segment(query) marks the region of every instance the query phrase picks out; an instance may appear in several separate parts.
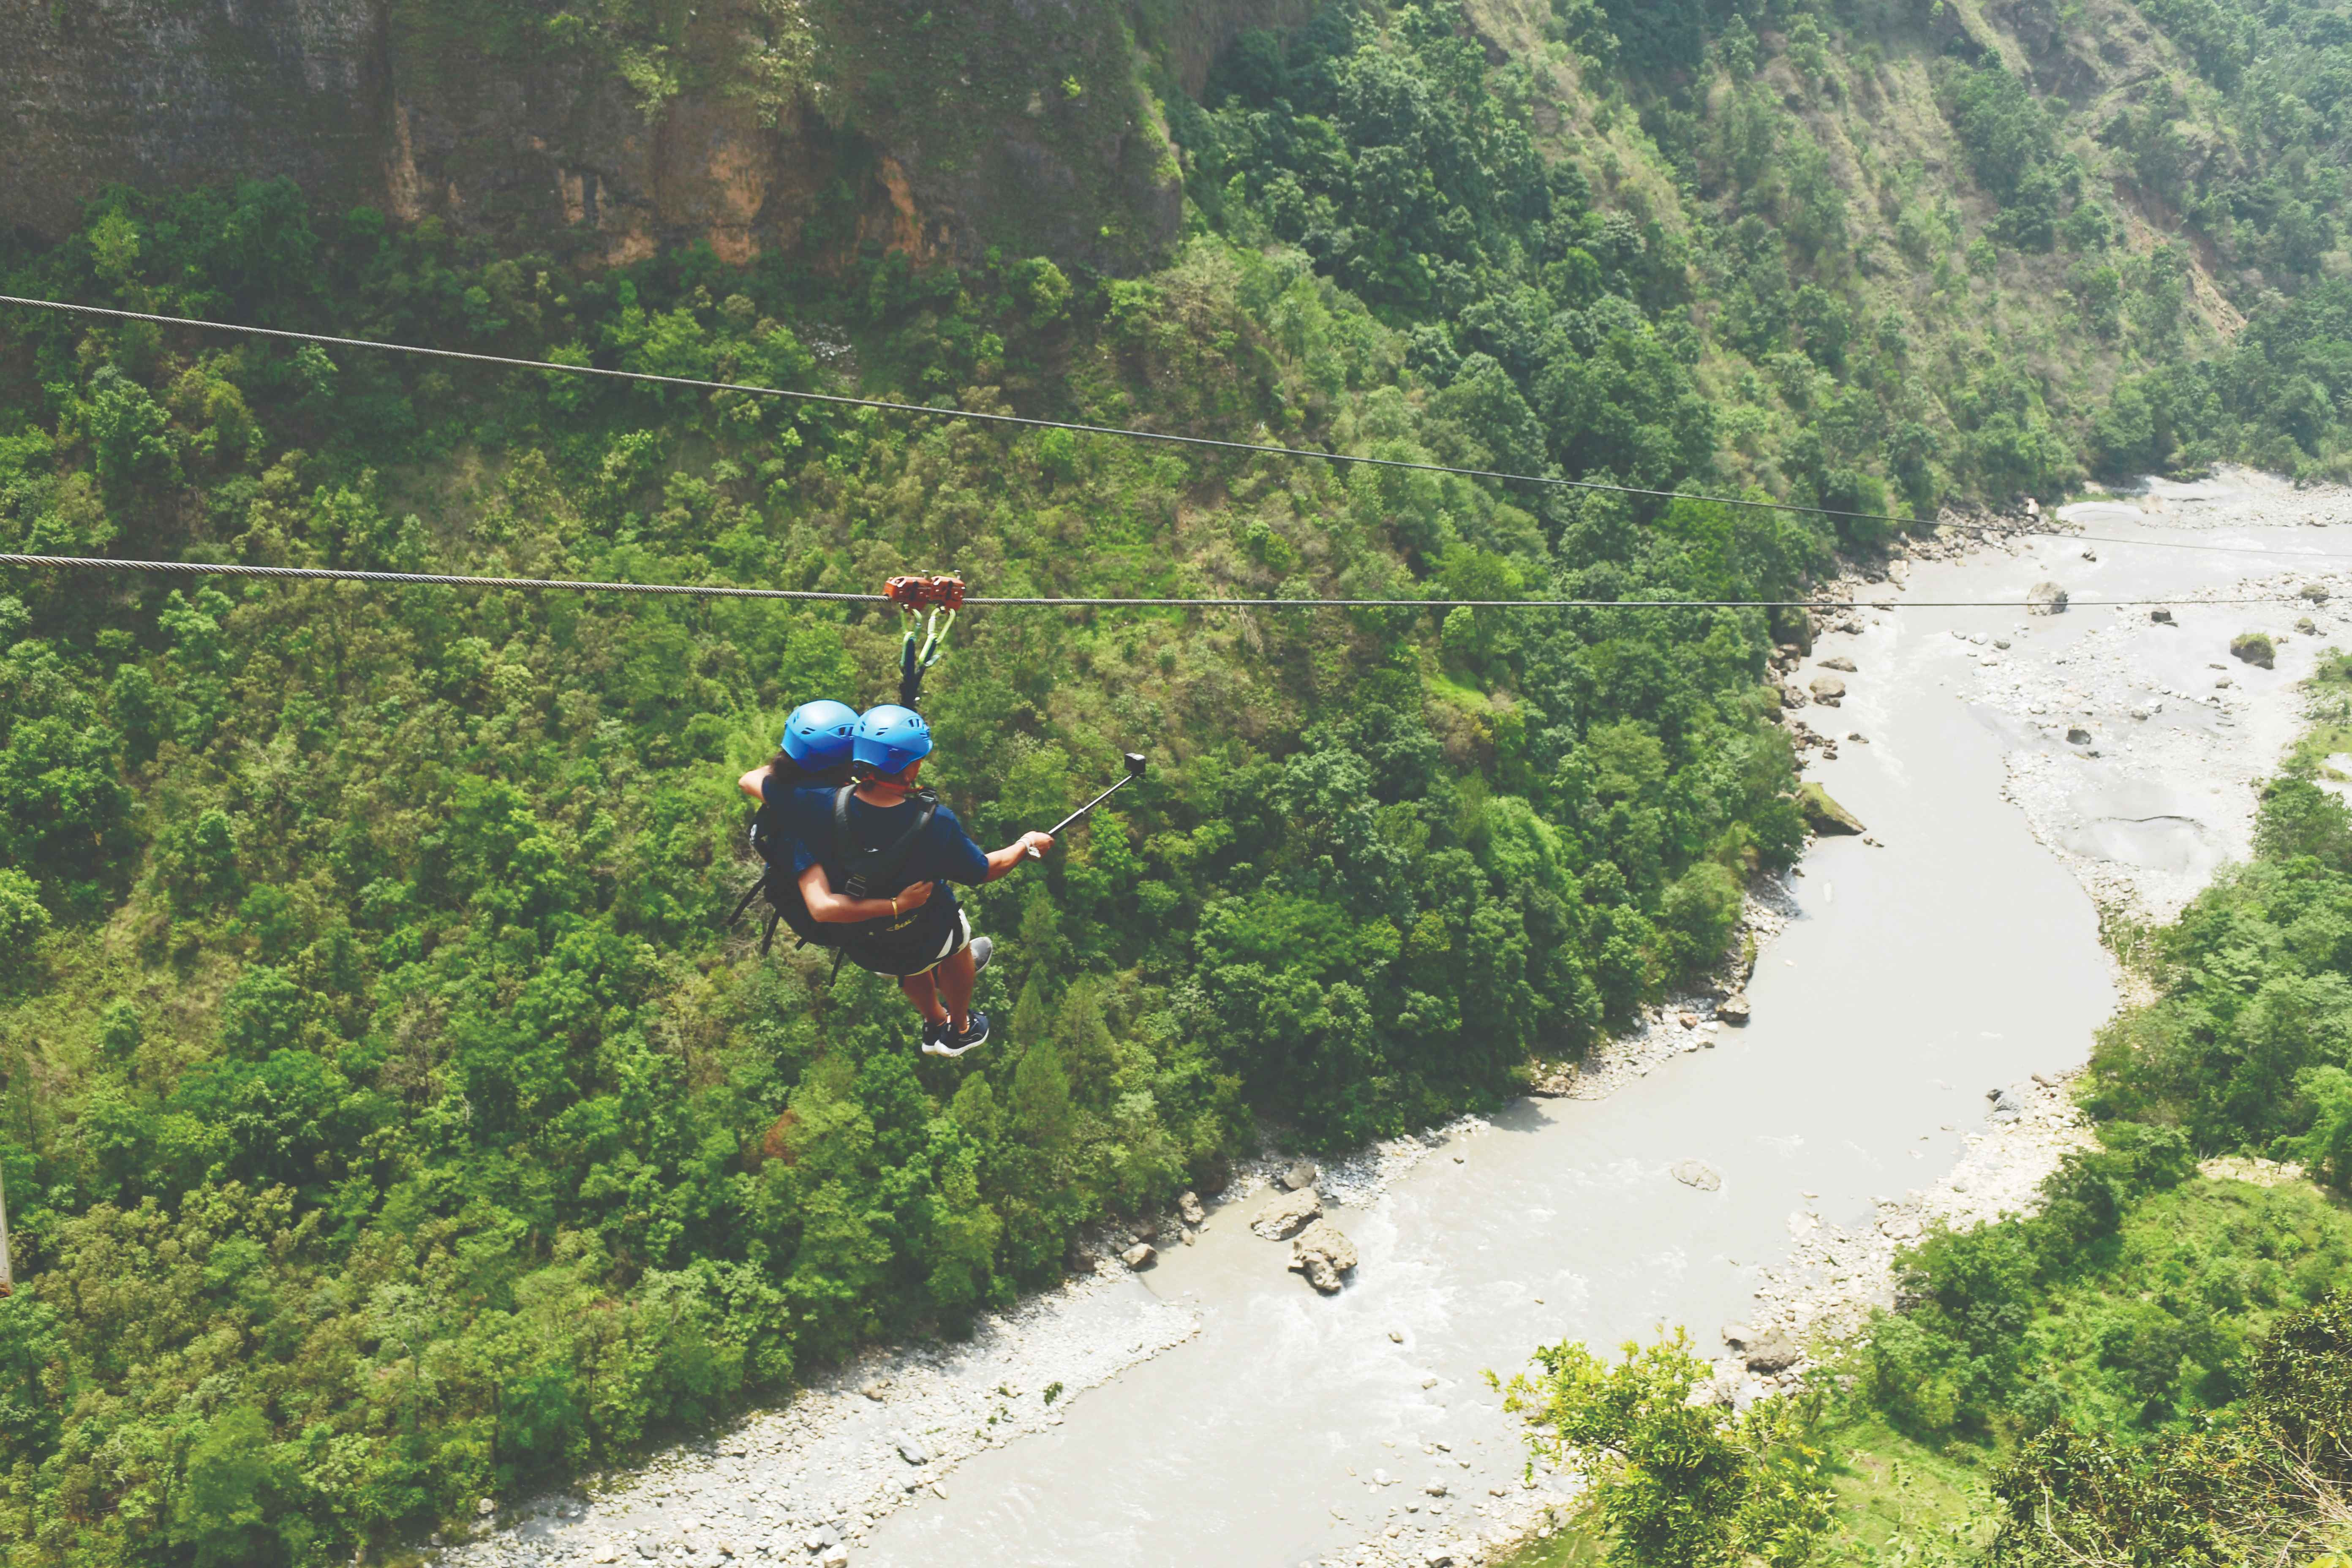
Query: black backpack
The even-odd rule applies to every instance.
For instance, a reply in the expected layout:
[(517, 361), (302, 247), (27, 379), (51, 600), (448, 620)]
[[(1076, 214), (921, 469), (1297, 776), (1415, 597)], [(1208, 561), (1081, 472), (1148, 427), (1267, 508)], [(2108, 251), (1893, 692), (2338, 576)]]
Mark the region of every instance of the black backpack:
[[(886, 919), (857, 922), (819, 923), (808, 910), (793, 868), (791, 839), (772, 816), (772, 803), (763, 800), (751, 829), (751, 844), (765, 866), (761, 879), (746, 891), (725, 923), (728, 930), (738, 924), (754, 899), (764, 896), (768, 904), (760, 949), (762, 957), (770, 952), (776, 927), (781, 922), (792, 931), (800, 944), (839, 949), (851, 941), (886, 931), (893, 922)], [(847, 896), (857, 898), (889, 896), (883, 892), (938, 811), (938, 798), (926, 790), (909, 796), (919, 805), (914, 821), (890, 843), (872, 849), (856, 844), (848, 828), (848, 803), (856, 786), (845, 783), (835, 791), (833, 818), (838, 857), (848, 868)]]

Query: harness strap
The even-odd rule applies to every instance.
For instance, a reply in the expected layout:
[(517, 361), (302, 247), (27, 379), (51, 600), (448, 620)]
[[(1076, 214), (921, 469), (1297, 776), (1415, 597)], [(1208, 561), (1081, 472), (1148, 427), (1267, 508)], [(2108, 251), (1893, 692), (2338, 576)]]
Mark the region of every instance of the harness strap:
[(912, 823), (887, 846), (868, 848), (856, 843), (851, 826), (849, 805), (856, 786), (844, 784), (835, 794), (832, 812), (836, 847), (847, 881), (842, 892), (854, 899), (879, 896), (868, 890), (894, 877), (920, 837), (928, 828), (938, 809), (937, 797), (925, 791), (912, 796), (920, 805)]

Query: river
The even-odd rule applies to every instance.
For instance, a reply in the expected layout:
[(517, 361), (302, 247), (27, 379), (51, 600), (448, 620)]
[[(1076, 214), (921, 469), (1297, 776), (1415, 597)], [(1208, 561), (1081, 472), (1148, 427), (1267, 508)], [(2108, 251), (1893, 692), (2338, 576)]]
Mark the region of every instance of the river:
[[(2053, 540), (1909, 565), (1906, 583), (1867, 591), (1888, 604), (1813, 649), (1853, 660), (1843, 707), (1800, 711), (1841, 749), (1809, 768), (1878, 840), (1822, 839), (1789, 883), (1797, 910), (1752, 977), (1753, 1023), (1659, 1063), (1602, 1100), (1528, 1100), (1455, 1136), (1366, 1204), (1332, 1210), (1361, 1257), (1344, 1292), (1323, 1299), (1286, 1268), (1289, 1248), (1248, 1233), (1255, 1195), (1230, 1204), (1198, 1237), (1075, 1306), (1149, 1352), (1056, 1407), (1058, 1422), (961, 1453), (938, 1490), (872, 1520), (849, 1561), (894, 1568), (1216, 1564), (1237, 1568), (1401, 1559), (1487, 1531), (1493, 1489), (1519, 1487), (1524, 1454), (1483, 1374), (1522, 1368), (1536, 1344), (1572, 1338), (1602, 1347), (1686, 1325), (1701, 1354), (1716, 1355), (1718, 1325), (1748, 1317), (1763, 1271), (1787, 1258), (1797, 1215), (1866, 1229), (1877, 1202), (1936, 1183), (1959, 1160), (1995, 1087), (2082, 1063), (2117, 995), (2093, 898), (2163, 914), (2246, 844), (2254, 791), (2297, 726), (2295, 687), (2326, 639), (2284, 635), (2308, 605), (2181, 605), (2171, 626), (2082, 600), (2210, 595), (2250, 578), (2292, 593), (2278, 552), (2352, 552), (2352, 528), (2300, 528), (2307, 502), (2274, 483), (2248, 477), (2092, 512), (2082, 524), (2102, 535), (2245, 548), (2207, 552)], [(640, 1522), (602, 1558), (668, 1555), (676, 1509), (615, 1495), (505, 1540), (542, 1562)], [(666, 1495), (741, 1514), (729, 1548), (784, 1562), (814, 1560), (794, 1529), (738, 1500), (695, 1494), (693, 1457), (666, 1469)], [(833, 1459), (779, 1441), (709, 1461), (740, 1490), (767, 1474), (804, 1491)], [(1923, 602), (1993, 600), (2017, 606), (2045, 578), (2065, 584), (2078, 606), (2056, 617)], [(2230, 661), (2229, 637), (2256, 626), (2283, 636), (2276, 670)], [(817, 1395), (871, 1425), (862, 1441), (887, 1455), (889, 1415), (838, 1387)], [(1721, 1186), (1701, 1191), (1669, 1174), (1685, 1159), (1711, 1165)]]

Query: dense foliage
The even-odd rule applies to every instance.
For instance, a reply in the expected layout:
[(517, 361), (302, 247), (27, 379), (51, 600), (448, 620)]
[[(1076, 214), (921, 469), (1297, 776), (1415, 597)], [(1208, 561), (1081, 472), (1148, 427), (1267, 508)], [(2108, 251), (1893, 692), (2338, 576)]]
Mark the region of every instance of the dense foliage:
[[(2002, 1521), (1990, 1559), (2024, 1568), (2091, 1560), (2119, 1564), (2254, 1563), (2352, 1544), (2326, 1500), (2352, 1474), (2352, 1214), (2346, 1210), (2347, 1035), (2330, 1009), (2352, 955), (2331, 938), (2352, 895), (2352, 816), (2337, 797), (2291, 773), (2265, 794), (2252, 862), (2227, 872), (2148, 945), (2159, 994), (2111, 1025), (2095, 1058), (2084, 1102), (2100, 1120), (2101, 1147), (2064, 1162), (2035, 1216), (1932, 1236), (1907, 1258), (1905, 1310), (1877, 1320), (1863, 1353), (1862, 1406), (1918, 1439), (2001, 1458), (1993, 1490)], [(2195, 1160), (2212, 1155), (2303, 1158), (2315, 1179), (2263, 1185), (2198, 1177)]]
[[(963, 1063), (921, 1060), (888, 988), (713, 929), (749, 874), (733, 780), (799, 700), (883, 696), (897, 628), (862, 608), (16, 575), (0, 595), (0, 1145), (24, 1289), (0, 1309), (0, 1538), (30, 1563), (323, 1563), (469, 1511), (475, 1499), (626, 1454), (877, 1335), (947, 1331), (1066, 1267), (1079, 1226), (1213, 1180), (1258, 1115), (1341, 1144), (1507, 1095), (1531, 1057), (1567, 1055), (1721, 953), (1747, 874), (1799, 848), (1787, 743), (1764, 715), (1765, 616), (1717, 611), (973, 614), (933, 683), (937, 784), (988, 839), (1052, 819), (1130, 746), (1152, 752), (1153, 773), (1042, 868), (979, 894), (1000, 1041)], [(9, 291), (794, 388), (840, 390), (1675, 489), (1749, 488), (1862, 511), (2051, 489), (2088, 468), (2242, 456), (2323, 467), (2342, 451), (2345, 337), (2327, 117), (2284, 111), (2263, 81), (2317, 104), (2340, 41), (2310, 5), (2186, 118), (2135, 107), (2097, 143), (2067, 105), (1893, 8), (1610, 5), (1556, 5), (1548, 44), (1501, 57), (1456, 6), (1329, 5), (1297, 32), (1240, 38), (1195, 102), (1156, 76), (1193, 206), (1178, 252), (1139, 277), (998, 254), (927, 271), (872, 251), (729, 268), (698, 247), (600, 273), (310, 203), (287, 184), (108, 195), (65, 244), (0, 250)], [(16, 320), (0, 351), (0, 539), (5, 549), (843, 589), (953, 564), (997, 593), (1784, 597), (1879, 531), (1706, 504), (1275, 462), (47, 317)], [(2219, 357), (2198, 259), (2146, 236), (2173, 123), (2252, 125), (2264, 129), (2176, 174), (2252, 322)], [(588, 47), (639, 83), (649, 119), (698, 81), (636, 12), (610, 9)], [(2322, 1138), (2335, 1091), (2315, 1057), (2294, 1116), (2267, 1135)], [(458, 8), (403, 12), (467, 47)]]
[[(2330, 935), (2352, 890), (2352, 814), (2296, 767), (2266, 794), (2252, 862), (2232, 869), (2146, 946), (2159, 994), (2119, 1018), (2102, 1039), (2084, 1099), (2098, 1119), (2099, 1144), (2067, 1157), (2044, 1185), (2038, 1212), (1961, 1231), (1938, 1228), (1900, 1259), (1897, 1311), (1877, 1314), (1861, 1341), (1806, 1394), (1766, 1399), (1736, 1416), (1686, 1401), (1712, 1372), (1677, 1340), (1628, 1351), (1614, 1366), (1571, 1343), (1538, 1352), (1538, 1372), (1514, 1381), (1508, 1406), (1529, 1421), (1532, 1451), (1599, 1476), (1580, 1528), (1514, 1559), (1529, 1565), (1586, 1561), (1582, 1549), (1630, 1568), (1722, 1561), (1999, 1568), (2251, 1568), (2352, 1550), (2341, 1500), (2352, 1480), (2352, 1209), (2347, 1209), (2341, 1088), (2346, 1036), (2326, 1009), (2348, 962)], [(2305, 1157), (2317, 1184), (2274, 1171), (2262, 1182), (2199, 1174), (2199, 1155)], [(1901, 1472), (1939, 1468), (1949, 1479), (1923, 1496)], [(2331, 730), (2304, 750), (2338, 744)]]
[[(955, 1066), (920, 1060), (894, 991), (801, 957), (758, 963), (714, 924), (747, 877), (734, 780), (798, 700), (884, 693), (897, 632), (877, 616), (769, 605), (32, 577), (6, 597), (0, 764), (9, 858), (5, 1158), (25, 1292), (0, 1308), (8, 1404), (5, 1529), (47, 1560), (310, 1562), (471, 1507), (474, 1497), (629, 1449), (877, 1334), (946, 1330), (1061, 1270), (1076, 1226), (1210, 1181), (1255, 1107), (1321, 1141), (1355, 1140), (1510, 1093), (1530, 1053), (1562, 1054), (1723, 950), (1747, 869), (1797, 848), (1786, 743), (1759, 715), (1767, 624), (1754, 613), (968, 616), (931, 686), (945, 794), (992, 841), (1055, 816), (1128, 744), (1152, 751), (1153, 773), (1051, 865), (981, 894), (1002, 1042)], [(1192, 460), (1148, 447), (952, 426), (48, 321), (14, 339), (0, 510), (9, 548), (839, 588), (952, 561), (999, 592), (1538, 593), (1788, 592), (1824, 547), (1804, 526), (1702, 506), (1546, 505), (1433, 477)], [(1151, 279), (1075, 282), (1045, 260), (919, 276), (880, 259), (839, 280), (682, 254), (622, 275), (578, 277), (261, 188), (110, 201), (81, 238), (10, 262), (16, 289), (691, 374), (896, 392), (1427, 457), (1505, 438), (1508, 412), (1400, 384), (1403, 341), (1305, 263), (1203, 240)]]
[(1795, 1568), (1811, 1560), (1831, 1524), (1832, 1493), (1823, 1476), (1824, 1453), (1811, 1434), (1819, 1401), (1766, 1400), (1728, 1419), (1710, 1402), (1692, 1396), (1713, 1374), (1679, 1333), (1647, 1347), (1628, 1342), (1613, 1365), (1574, 1342), (1540, 1348), (1534, 1357), (1538, 1372), (1515, 1377), (1505, 1392), (1504, 1409), (1529, 1421), (1529, 1454), (1549, 1465), (1566, 1465), (1591, 1480), (1584, 1510), (1606, 1539), (1605, 1560), (1613, 1568)]

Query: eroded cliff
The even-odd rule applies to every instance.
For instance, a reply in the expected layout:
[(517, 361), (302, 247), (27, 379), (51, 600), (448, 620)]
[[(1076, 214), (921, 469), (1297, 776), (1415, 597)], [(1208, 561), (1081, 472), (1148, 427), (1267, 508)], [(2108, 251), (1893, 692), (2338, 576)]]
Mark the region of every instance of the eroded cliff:
[(781, 249), (822, 266), (870, 241), (925, 259), (999, 246), (1130, 271), (1161, 253), (1179, 224), (1181, 179), (1151, 90), (1155, 61), (1191, 86), (1235, 28), (1290, 18), (1297, 0), (1123, 7), (1068, 0), (999, 0), (937, 6), (907, 0), (608, 0), (566, 8), (551, 0), (115, 0), (68, 7), (39, 0), (0, 0), (0, 35), (10, 40), (10, 89), (0, 110), (0, 160), (17, 174), (0, 187), (0, 220), (49, 237), (69, 232), (108, 184), (169, 184), (289, 175), (316, 194), (585, 258), (622, 262), (700, 238), (730, 261)]

